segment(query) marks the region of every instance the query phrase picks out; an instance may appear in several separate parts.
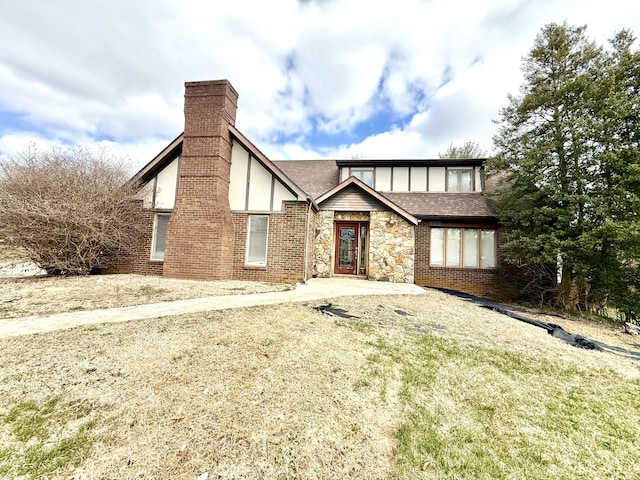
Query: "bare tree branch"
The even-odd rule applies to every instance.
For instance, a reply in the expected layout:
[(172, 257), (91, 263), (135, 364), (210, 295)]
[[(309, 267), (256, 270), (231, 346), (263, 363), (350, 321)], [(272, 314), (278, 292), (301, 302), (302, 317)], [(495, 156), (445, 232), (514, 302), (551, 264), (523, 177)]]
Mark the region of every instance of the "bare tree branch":
[(0, 235), (7, 243), (22, 247), (27, 251), (33, 261), (50, 273), (65, 274), (86, 274), (107, 267), (116, 255), (135, 253), (142, 216), (141, 204), (134, 199), (134, 186), (126, 184), (127, 174), (121, 164), (104, 150), (93, 150), (80, 146), (67, 150), (40, 151), (31, 144), (16, 158), (0, 159)]

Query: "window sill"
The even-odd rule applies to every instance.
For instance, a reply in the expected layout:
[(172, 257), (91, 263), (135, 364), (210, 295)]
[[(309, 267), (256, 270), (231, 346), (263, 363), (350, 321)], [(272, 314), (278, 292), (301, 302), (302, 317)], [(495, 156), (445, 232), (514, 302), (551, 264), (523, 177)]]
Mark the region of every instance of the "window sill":
[(244, 267), (245, 270), (260, 270), (265, 271), (267, 270), (267, 266), (265, 265), (253, 265), (245, 264)]
[(475, 271), (479, 270), (482, 271), (493, 271), (497, 269), (497, 267), (454, 267), (435, 265), (429, 265), (429, 269), (447, 270), (451, 271), (453, 270), (466, 271)]

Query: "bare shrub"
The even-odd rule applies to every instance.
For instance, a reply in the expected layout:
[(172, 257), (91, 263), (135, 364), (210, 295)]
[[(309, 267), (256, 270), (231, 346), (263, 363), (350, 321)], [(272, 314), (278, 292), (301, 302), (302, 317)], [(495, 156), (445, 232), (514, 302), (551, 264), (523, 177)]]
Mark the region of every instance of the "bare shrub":
[(106, 267), (116, 255), (135, 253), (142, 216), (141, 203), (135, 200), (135, 186), (127, 183), (127, 173), (121, 164), (104, 149), (100, 150), (79, 146), (67, 150), (57, 149), (42, 152), (32, 145), (14, 158), (0, 159), (0, 236), (8, 243), (25, 249), (31, 259), (50, 274), (88, 274)]

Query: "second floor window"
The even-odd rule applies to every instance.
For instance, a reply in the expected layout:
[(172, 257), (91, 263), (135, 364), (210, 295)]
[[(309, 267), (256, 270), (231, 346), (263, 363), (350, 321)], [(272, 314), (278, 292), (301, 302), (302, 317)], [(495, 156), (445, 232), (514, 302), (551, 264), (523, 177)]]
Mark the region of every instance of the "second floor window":
[(356, 177), (364, 183), (373, 188), (373, 183), (374, 173), (373, 169), (359, 169), (351, 168), (350, 175)]
[(465, 169), (461, 168), (447, 168), (447, 180), (446, 190), (449, 192), (474, 192), (473, 177), (473, 170), (469, 168)]

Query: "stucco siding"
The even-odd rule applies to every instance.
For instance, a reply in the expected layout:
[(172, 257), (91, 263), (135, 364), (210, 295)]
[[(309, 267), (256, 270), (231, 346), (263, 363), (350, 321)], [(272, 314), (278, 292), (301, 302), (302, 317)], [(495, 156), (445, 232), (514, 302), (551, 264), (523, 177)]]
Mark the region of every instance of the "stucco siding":
[(252, 158), (251, 160), (249, 188), (247, 210), (252, 211), (267, 211), (271, 210), (271, 203), (272, 177), (271, 173), (264, 168), (256, 159)]
[(238, 142), (234, 140), (233, 145), (229, 192), (229, 201), (230, 209), (235, 212), (251, 211), (256, 212), (284, 211), (283, 201), (296, 201), (296, 196), (286, 187), (259, 161), (254, 157)]
[(177, 190), (178, 172), (179, 158), (176, 158), (157, 174), (155, 185), (155, 203), (154, 207), (157, 209), (170, 209), (174, 208)]
[(428, 175), (427, 174), (427, 167), (410, 167), (410, 191), (415, 192), (426, 192), (428, 187), (427, 182)]
[(232, 146), (232, 161), (230, 175), (229, 200), (231, 210), (236, 210), (241, 211), (246, 209), (247, 172), (250, 159), (249, 152), (245, 149), (235, 140)]
[(375, 170), (375, 189), (379, 191), (391, 191), (392, 167), (377, 167)]
[(404, 192), (409, 191), (409, 167), (393, 167), (393, 179), (392, 190), (396, 192)]
[(444, 167), (429, 167), (429, 192), (444, 192), (445, 188), (446, 168)]

